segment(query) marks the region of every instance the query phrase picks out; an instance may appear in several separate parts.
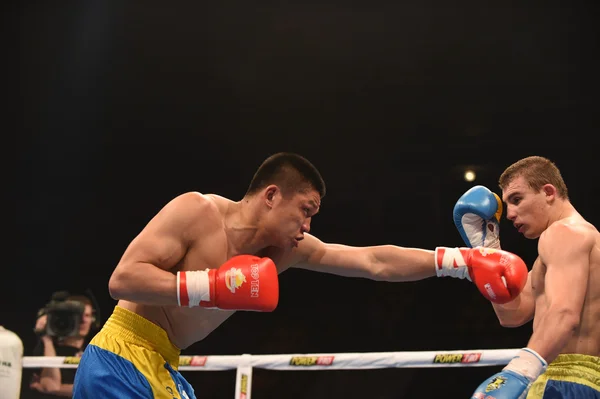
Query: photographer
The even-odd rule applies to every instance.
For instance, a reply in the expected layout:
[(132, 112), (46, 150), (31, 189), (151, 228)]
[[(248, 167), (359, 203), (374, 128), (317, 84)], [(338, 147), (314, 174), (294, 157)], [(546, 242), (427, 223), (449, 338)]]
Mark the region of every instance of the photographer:
[[(64, 291), (53, 294), (52, 301), (43, 309), (39, 312), (35, 327), (35, 331), (40, 339), (33, 352), (33, 356), (57, 356), (80, 357), (84, 350), (87, 343), (86, 339), (90, 333), (95, 321), (94, 311), (91, 300), (87, 297), (82, 295), (70, 295)], [(58, 396), (65, 397), (71, 397), (76, 369), (44, 368), (35, 373), (30, 383), (33, 395), (27, 395), (33, 399), (50, 398)]]

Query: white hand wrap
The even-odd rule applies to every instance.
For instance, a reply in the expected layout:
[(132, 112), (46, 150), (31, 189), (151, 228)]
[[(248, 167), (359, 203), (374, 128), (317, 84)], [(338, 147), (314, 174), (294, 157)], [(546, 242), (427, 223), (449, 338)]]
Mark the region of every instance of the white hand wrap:
[(503, 370), (508, 370), (513, 371), (524, 376), (533, 382), (545, 371), (548, 365), (546, 361), (536, 352), (529, 348), (522, 348), (517, 354), (507, 365)]
[(177, 274), (177, 297), (179, 306), (185, 306), (190, 307), (199, 306), (201, 301), (210, 301), (210, 285), (208, 273), (209, 268), (203, 271), (179, 271)]
[(471, 280), (466, 262), (459, 248), (436, 247), (435, 252), (436, 273), (437, 277), (450, 277), (462, 279), (467, 278), (470, 282)]

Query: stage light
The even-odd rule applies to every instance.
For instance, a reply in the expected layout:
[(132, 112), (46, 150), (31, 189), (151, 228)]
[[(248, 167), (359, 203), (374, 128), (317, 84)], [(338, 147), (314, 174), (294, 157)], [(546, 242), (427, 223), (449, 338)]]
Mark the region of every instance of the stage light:
[(469, 169), (466, 169), (464, 173), (464, 180), (468, 182), (473, 182), (476, 178), (476, 174), (473, 170)]

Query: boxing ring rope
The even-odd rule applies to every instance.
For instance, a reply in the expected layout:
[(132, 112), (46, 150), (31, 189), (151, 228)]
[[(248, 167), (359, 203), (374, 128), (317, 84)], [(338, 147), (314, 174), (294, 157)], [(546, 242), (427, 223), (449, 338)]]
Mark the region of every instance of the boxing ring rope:
[[(311, 371), (324, 370), (345, 370), (395, 368), (469, 367), (475, 367), (505, 365), (514, 357), (519, 349), (469, 349), (471, 350), (382, 352), (348, 353), (292, 354), (257, 355), (246, 354), (231, 356), (218, 356), (184, 355), (180, 356), (180, 371), (219, 371), (237, 369), (236, 376), (235, 399), (251, 399), (252, 368), (275, 370), (307, 370)], [(79, 357), (60, 357), (24, 356), (22, 368), (77, 368), (79, 361)]]

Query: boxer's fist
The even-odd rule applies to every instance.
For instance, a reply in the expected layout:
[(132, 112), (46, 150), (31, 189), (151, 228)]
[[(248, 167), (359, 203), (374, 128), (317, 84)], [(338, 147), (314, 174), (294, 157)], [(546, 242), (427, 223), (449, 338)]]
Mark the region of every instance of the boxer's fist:
[(489, 398), (502, 399), (525, 399), (532, 384), (547, 368), (547, 362), (536, 352), (529, 348), (523, 348), (517, 354), (507, 365), (503, 370), (484, 381), (475, 391), (470, 399), (485, 399)]
[(438, 247), (435, 252), (436, 264), (436, 272), (439, 278), (447, 276), (461, 278), (467, 278), (475, 283), (479, 290), (485, 298), (492, 302), (500, 304), (506, 303), (512, 300), (521, 293), (527, 281), (528, 271), (527, 267), (520, 257), (507, 251), (481, 247), (473, 248), (452, 248)]
[(527, 393), (530, 387), (531, 383), (528, 379), (521, 375), (510, 371), (502, 371), (489, 378), (477, 387), (470, 399), (485, 399), (491, 397), (495, 399), (525, 399)]
[(503, 209), (502, 202), (499, 197), (484, 186), (479, 185), (471, 188), (461, 196), (455, 205), (453, 213), (453, 217), (454, 223), (466, 245), (470, 247), (475, 247), (480, 246), (500, 249), (499, 228), (499, 223)]
[(177, 276), (177, 299), (180, 306), (192, 307), (197, 306), (227, 310), (248, 310), (268, 312), (272, 311), (277, 307), (279, 297), (278, 274), (276, 267), (272, 260), (251, 255), (238, 255), (230, 259), (217, 269), (208, 269), (201, 271), (178, 271)]
[(482, 294), (490, 301), (501, 304), (508, 302), (516, 298), (522, 291), (526, 283), (528, 275), (528, 270), (523, 260), (518, 256), (510, 252), (479, 247), (470, 251), (470, 258), (469, 262), (470, 266), (469, 272), (472, 280), (476, 285)]
[(205, 307), (216, 307), (220, 309), (253, 310), (267, 312), (273, 311), (277, 307), (279, 297), (278, 274), (276, 267), (271, 259), (247, 255), (240, 255), (230, 259), (218, 269), (209, 270), (209, 285), (214, 288), (214, 298), (211, 291), (211, 300), (199, 304)]

